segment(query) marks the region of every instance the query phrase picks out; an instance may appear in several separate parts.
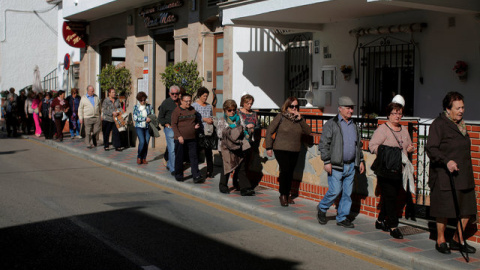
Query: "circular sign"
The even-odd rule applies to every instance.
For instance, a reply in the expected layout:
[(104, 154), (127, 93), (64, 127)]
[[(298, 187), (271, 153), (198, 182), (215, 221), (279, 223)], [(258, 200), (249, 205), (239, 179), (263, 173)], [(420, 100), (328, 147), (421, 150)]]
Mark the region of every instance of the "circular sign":
[(64, 58), (64, 69), (67, 70), (69, 69), (70, 65), (70, 55), (67, 53)]

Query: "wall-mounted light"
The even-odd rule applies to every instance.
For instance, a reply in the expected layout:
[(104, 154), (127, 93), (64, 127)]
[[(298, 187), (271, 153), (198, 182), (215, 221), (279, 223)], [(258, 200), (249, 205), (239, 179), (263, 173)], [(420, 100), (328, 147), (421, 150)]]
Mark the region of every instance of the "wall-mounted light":
[(74, 5), (77, 6), (79, 1), (80, 0), (74, 0)]

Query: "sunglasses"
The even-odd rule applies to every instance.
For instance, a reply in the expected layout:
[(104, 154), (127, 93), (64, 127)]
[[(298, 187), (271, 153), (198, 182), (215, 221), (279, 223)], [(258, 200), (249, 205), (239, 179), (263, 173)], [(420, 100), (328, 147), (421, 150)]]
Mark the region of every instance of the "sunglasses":
[(234, 112), (236, 110), (234, 109), (228, 109), (227, 112)]
[(294, 109), (294, 108), (298, 109), (301, 107), (298, 105), (290, 105), (289, 108)]
[(179, 95), (179, 93), (169, 93), (172, 95)]

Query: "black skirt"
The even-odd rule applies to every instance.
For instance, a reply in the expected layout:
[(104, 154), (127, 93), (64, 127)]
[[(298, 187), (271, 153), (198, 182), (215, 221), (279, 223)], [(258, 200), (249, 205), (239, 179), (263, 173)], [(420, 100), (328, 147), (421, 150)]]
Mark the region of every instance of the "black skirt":
[[(439, 188), (435, 189), (435, 187), (431, 191), (431, 203), (430, 214), (432, 217), (445, 218), (456, 218), (456, 214), (455, 209), (454, 202), (451, 190), (440, 190)], [(477, 212), (476, 200), (475, 195), (475, 189), (460, 190), (456, 191), (458, 203), (459, 204), (460, 216), (475, 216)]]

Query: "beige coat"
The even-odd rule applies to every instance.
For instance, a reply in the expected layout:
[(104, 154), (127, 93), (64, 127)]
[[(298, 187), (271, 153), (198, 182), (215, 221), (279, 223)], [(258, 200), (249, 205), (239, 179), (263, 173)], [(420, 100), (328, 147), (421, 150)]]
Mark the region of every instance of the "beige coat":
[(245, 155), (244, 151), (249, 149), (250, 145), (247, 140), (243, 136), (243, 126), (241, 125), (234, 128), (230, 128), (224, 119), (220, 119), (217, 126), (217, 134), (220, 139), (219, 148), (222, 157), (224, 172), (224, 174), (230, 173), (238, 167), (243, 160)]
[(86, 118), (100, 117), (101, 113), (101, 106), (100, 101), (97, 95), (94, 95), (94, 100), (95, 106), (92, 106), (91, 102), (89, 100), (85, 94), (84, 97), (83, 95), (79, 104), (78, 113), (79, 119), (82, 120)]

